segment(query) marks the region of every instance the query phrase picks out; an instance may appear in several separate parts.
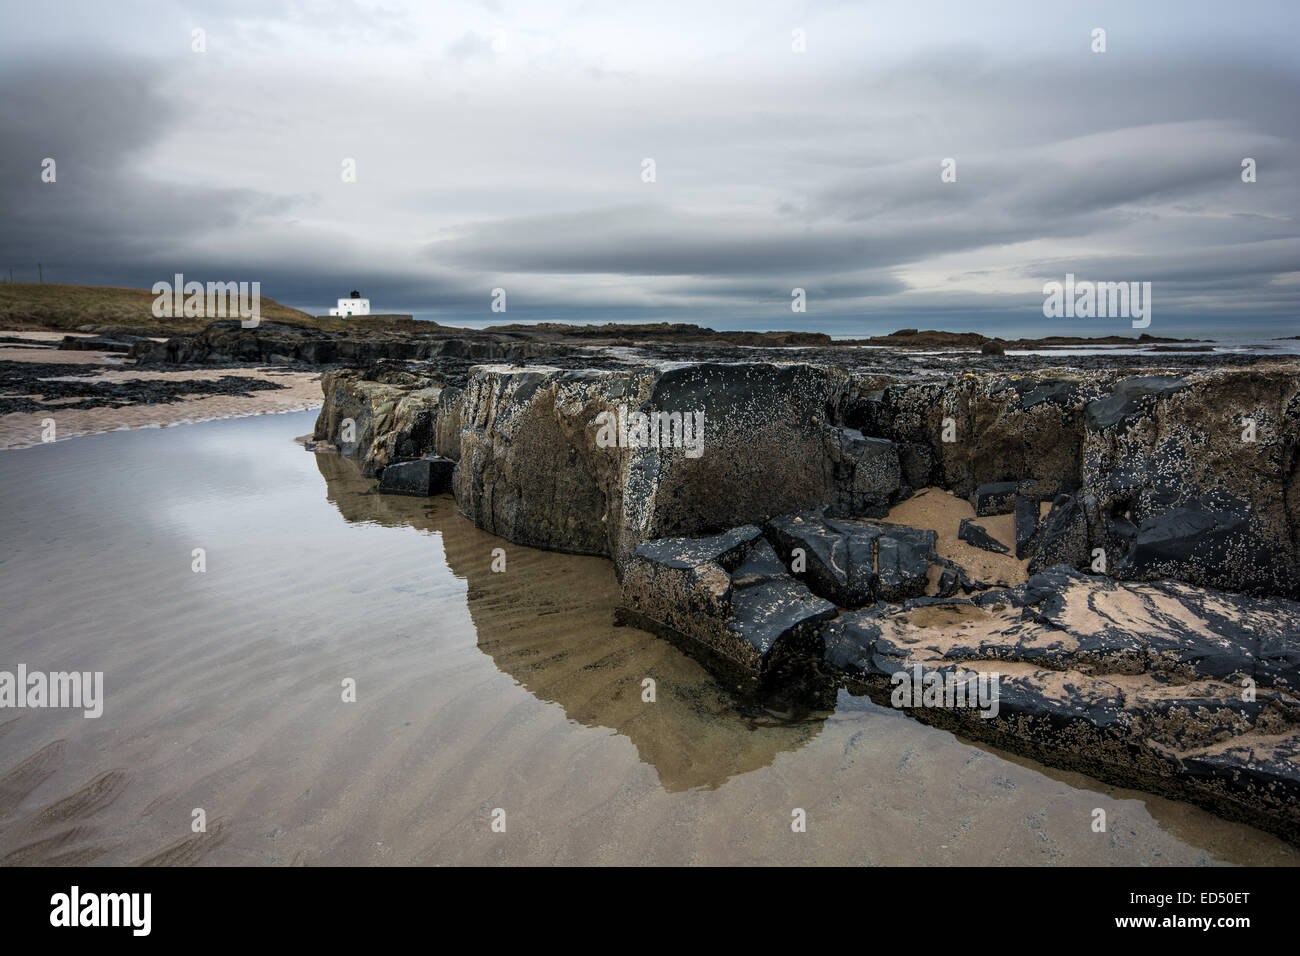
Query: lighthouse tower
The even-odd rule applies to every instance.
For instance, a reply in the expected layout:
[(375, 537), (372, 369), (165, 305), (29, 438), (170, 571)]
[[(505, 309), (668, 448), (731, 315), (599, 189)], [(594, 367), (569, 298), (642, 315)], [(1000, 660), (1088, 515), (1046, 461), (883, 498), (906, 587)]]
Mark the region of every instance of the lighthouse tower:
[(360, 291), (352, 290), (349, 298), (342, 298), (338, 300), (338, 307), (329, 309), (330, 316), (343, 316), (341, 317), (370, 315), (370, 304), (369, 299), (360, 297)]

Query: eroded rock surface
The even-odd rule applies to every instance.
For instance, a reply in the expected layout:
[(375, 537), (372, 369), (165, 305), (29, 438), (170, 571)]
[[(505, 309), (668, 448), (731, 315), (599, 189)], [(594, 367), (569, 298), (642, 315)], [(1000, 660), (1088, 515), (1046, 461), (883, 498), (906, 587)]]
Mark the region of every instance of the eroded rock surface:
[(824, 630), (828, 670), (875, 692), (891, 689), (893, 675), (920, 666), (926, 673), (998, 672), (1001, 690), (996, 716), (985, 717), (975, 708), (920, 707), (912, 711), (919, 717), (1064, 767), (1190, 799), (1297, 840), (1300, 836), (1300, 660), (1300, 605), (1288, 600), (1250, 598), (1168, 581), (1145, 583), (1115, 582), (1060, 566), (1035, 576), (1025, 585), (942, 605), (877, 607), (841, 617)]
[(777, 517), (767, 523), (766, 532), (782, 561), (819, 594), (846, 608), (859, 608), (880, 600), (898, 601), (925, 593), (931, 567), (939, 563), (935, 549), (936, 532), (874, 521), (828, 518), (816, 511), (797, 514)]
[[(1100, 548), (1106, 573), (1131, 581), (1171, 578), (1232, 590), (1300, 597), (1300, 372), (1294, 364), (1161, 375), (1083, 375), (1065, 370), (894, 382), (815, 364), (753, 362), (640, 365), (620, 362), (600, 368), (481, 366), (468, 370), (461, 384), (393, 362), (327, 373), (317, 438), (339, 443), (336, 426), (349, 416), (359, 425), (349, 451), (376, 476), (389, 461), (435, 453), (461, 463), (454, 485), (460, 507), (482, 527), (522, 544), (609, 555), (620, 569), (639, 541), (716, 532), (783, 514), (824, 507), (838, 517), (879, 517), (913, 490), (934, 483), (974, 502), (978, 515), (1018, 514), (1017, 556), (1034, 561), (1035, 571), (1060, 563), (1090, 569)], [(701, 413), (704, 423), (703, 448), (693, 457), (680, 447), (598, 447), (598, 416), (655, 412)], [(1038, 502), (1054, 503), (1040, 523), (1032, 511)]]
[(443, 329), (429, 322), (426, 334), (401, 333), (360, 326), (338, 332), (284, 322), (260, 321), (256, 327), (246, 328), (236, 319), (215, 321), (201, 332), (174, 336), (160, 343), (141, 339), (130, 346), (130, 356), (143, 363), (190, 364), (252, 363), (263, 364), (349, 365), (358, 366), (385, 360), (428, 360), (441, 357), (478, 361), (514, 361), (550, 354), (554, 349), (550, 344), (528, 341), (512, 341), (505, 337)]
[(836, 608), (791, 577), (757, 527), (745, 526), (714, 537), (665, 539), (639, 544), (624, 572), (621, 616), (625, 621), (659, 633), (692, 640), (730, 664), (761, 679), (770, 677), (786, 658), (814, 655), (820, 645), (819, 624), (836, 616)]
[(386, 465), (396, 460), (420, 457), (434, 450), (441, 386), (411, 372), (401, 366), (380, 364), (361, 369), (346, 369), (326, 371), (321, 379), (325, 402), (312, 435), (315, 440), (329, 442), (349, 456), (359, 459), (367, 476), (379, 476)]
[(1084, 444), (1085, 494), (1092, 544), (1109, 549), (1117, 576), (1136, 579), (1173, 577), (1220, 588), (1297, 596), (1300, 592), (1300, 476), (1297, 455), (1300, 444), (1300, 395), (1295, 374), (1258, 370), (1221, 370), (1182, 376), (1147, 376), (1124, 381), (1110, 396), (1089, 403)]

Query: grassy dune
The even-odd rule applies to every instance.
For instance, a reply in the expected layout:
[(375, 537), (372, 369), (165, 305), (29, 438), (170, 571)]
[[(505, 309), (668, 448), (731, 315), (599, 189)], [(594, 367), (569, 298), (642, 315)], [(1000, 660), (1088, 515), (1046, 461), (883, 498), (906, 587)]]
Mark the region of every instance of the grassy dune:
[[(212, 320), (201, 318), (156, 318), (151, 311), (156, 295), (147, 289), (54, 284), (0, 283), (0, 326), (10, 330), (39, 329), (72, 331), (86, 325), (126, 327), (151, 330), (164, 334), (202, 329)], [(316, 324), (312, 316), (261, 296), (261, 316), (265, 320)]]

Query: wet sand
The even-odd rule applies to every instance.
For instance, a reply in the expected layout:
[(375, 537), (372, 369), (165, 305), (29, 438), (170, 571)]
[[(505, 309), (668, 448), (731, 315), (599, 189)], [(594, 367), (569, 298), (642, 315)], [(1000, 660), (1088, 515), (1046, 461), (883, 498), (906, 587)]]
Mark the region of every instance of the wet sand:
[[(0, 863), (405, 864), (583, 863), (824, 864), (1293, 864), (1300, 854), (1275, 838), (1185, 805), (1107, 786), (974, 745), (860, 698), (841, 695), (835, 710), (795, 723), (738, 711), (729, 695), (693, 660), (663, 640), (611, 623), (618, 590), (608, 561), (520, 548), (471, 527), (447, 496), (428, 500), (375, 495), (349, 460), (305, 452), (290, 439), (311, 429), (311, 413), (104, 435), (0, 455), (0, 488), (25, 505), (11, 515), (0, 570), (0, 667), (104, 670), (107, 701), (98, 721), (56, 710), (0, 711)], [(1094, 807), (1108, 811), (1109, 833), (1090, 831)], [(207, 572), (191, 571), (192, 548), (206, 547)], [(207, 834), (190, 832), (193, 809), (207, 811)], [(342, 702), (341, 680), (356, 679), (357, 702)], [(807, 833), (790, 831), (795, 807), (807, 812)], [(490, 829), (495, 807), (506, 811), (506, 833)], [(495, 548), (506, 550), (506, 572), (491, 571)], [(656, 680), (656, 702), (641, 700), (646, 677)], [(96, 475), (96, 494), (84, 493), (86, 475)]]
[[(56, 440), (108, 432), (304, 410), (321, 406), (320, 371), (295, 371), (272, 368), (217, 368), (168, 371), (136, 366), (117, 353), (0, 346), (0, 361), (55, 363), (72, 366), (104, 363), (121, 364), (122, 368), (109, 370), (94, 376), (77, 376), (73, 381), (88, 383), (136, 379), (159, 381), (212, 381), (228, 376), (275, 382), (286, 388), (253, 392), (246, 395), (193, 395), (176, 402), (81, 409), (48, 410), (0, 415), (0, 450), (26, 447), (41, 443), (45, 419), (55, 420)], [(62, 340), (62, 333), (21, 332), (8, 334), (25, 338)]]
[[(1002, 515), (975, 519), (975, 510), (969, 501), (955, 496), (939, 487), (925, 488), (891, 509), (885, 521), (937, 532), (936, 551), (940, 556), (954, 561), (963, 567), (977, 580), (991, 585), (1012, 586), (1026, 582), (1028, 561), (1015, 558), (1014, 515)], [(988, 532), (997, 541), (1008, 546), (1010, 553), (1003, 555), (984, 550), (959, 539), (958, 534), (961, 521), (968, 518)]]

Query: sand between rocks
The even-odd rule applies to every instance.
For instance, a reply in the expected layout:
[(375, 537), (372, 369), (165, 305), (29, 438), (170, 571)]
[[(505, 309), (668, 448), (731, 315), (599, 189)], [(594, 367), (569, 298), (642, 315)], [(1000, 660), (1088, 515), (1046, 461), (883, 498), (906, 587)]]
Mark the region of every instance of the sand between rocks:
[(1014, 514), (980, 518), (974, 523), (982, 527), (994, 538), (1009, 547), (1012, 553), (1000, 555), (973, 546), (957, 538), (961, 519), (976, 517), (971, 503), (940, 488), (931, 487), (920, 491), (891, 510), (885, 520), (915, 528), (934, 530), (937, 534), (936, 550), (940, 556), (956, 562), (973, 577), (991, 585), (1012, 586), (1028, 580), (1028, 561), (1017, 560), (1014, 555)]

